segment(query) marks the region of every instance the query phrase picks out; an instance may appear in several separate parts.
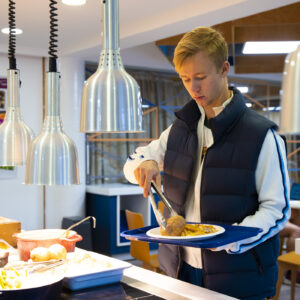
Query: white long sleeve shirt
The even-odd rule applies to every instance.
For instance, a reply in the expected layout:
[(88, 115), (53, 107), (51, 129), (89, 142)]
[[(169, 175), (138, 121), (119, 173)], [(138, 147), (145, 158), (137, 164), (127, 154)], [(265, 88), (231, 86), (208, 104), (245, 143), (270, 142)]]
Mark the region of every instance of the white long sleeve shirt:
[[(290, 188), (287, 168), (285, 147), (284, 142), (279, 135), (270, 129), (267, 133), (261, 149), (255, 174), (256, 187), (258, 195), (259, 207), (258, 211), (253, 215), (248, 216), (240, 223), (235, 225), (258, 227), (264, 231), (254, 237), (219, 247), (213, 250), (216, 251), (225, 250), (231, 254), (235, 254), (244, 252), (278, 233), (285, 225), (290, 217), (289, 196), (289, 192)], [(204, 125), (204, 118), (200, 118), (197, 129), (199, 147), (197, 163), (195, 167), (187, 197), (186, 213), (185, 217), (188, 222), (201, 222), (200, 209), (200, 189), (202, 170), (202, 161), (200, 159), (203, 147), (210, 148), (213, 144), (213, 136), (211, 130)], [(161, 135), (159, 139), (152, 142), (147, 146), (137, 148), (135, 152), (128, 158), (123, 170), (128, 181), (132, 183), (137, 183), (134, 175), (134, 171), (141, 162), (148, 160), (154, 160), (158, 163), (160, 170), (163, 170), (164, 155), (165, 155), (168, 137), (171, 127), (170, 125)], [(201, 253), (201, 248), (184, 247), (183, 258), (187, 263), (196, 268), (202, 268)], [(231, 100), (232, 96), (219, 107), (214, 107), (215, 115), (218, 115)], [(206, 114), (200, 105), (199, 106), (202, 115)]]

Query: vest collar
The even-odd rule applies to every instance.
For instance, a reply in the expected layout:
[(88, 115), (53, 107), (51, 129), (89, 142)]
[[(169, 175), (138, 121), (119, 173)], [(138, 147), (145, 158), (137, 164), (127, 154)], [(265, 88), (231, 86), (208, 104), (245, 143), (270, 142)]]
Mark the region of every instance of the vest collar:
[[(219, 115), (214, 118), (209, 119), (209, 125), (212, 131), (214, 143), (218, 141), (222, 136), (226, 132), (230, 131), (230, 130), (238, 120), (247, 108), (245, 104), (244, 99), (241, 93), (235, 88), (230, 88), (234, 93), (233, 97), (231, 101), (224, 109)], [(185, 122), (191, 131), (197, 131), (198, 122), (201, 117), (201, 113), (195, 100), (191, 100), (178, 111), (175, 114), (177, 118)]]
[(181, 120), (185, 122), (192, 132), (193, 131), (197, 131), (198, 122), (201, 117), (201, 113), (197, 104), (195, 101), (196, 100), (191, 100), (180, 109), (179, 111), (175, 112), (176, 117)]
[(239, 90), (235, 88), (231, 88), (234, 94), (231, 101), (224, 109), (219, 115), (214, 118), (209, 119), (209, 125), (212, 131), (213, 136), (214, 140), (214, 143), (218, 142), (223, 135), (228, 132), (233, 128), (235, 124), (240, 118), (247, 108), (243, 97)]

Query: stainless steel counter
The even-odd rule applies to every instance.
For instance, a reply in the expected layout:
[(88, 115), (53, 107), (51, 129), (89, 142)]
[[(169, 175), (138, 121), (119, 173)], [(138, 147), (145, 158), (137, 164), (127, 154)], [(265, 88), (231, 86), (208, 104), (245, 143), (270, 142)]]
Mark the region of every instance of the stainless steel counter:
[(200, 287), (172, 278), (168, 276), (153, 272), (136, 266), (132, 266), (124, 271), (124, 275), (122, 281), (123, 282), (133, 287), (140, 289), (149, 293), (156, 296), (162, 297), (163, 299), (176, 300), (194, 299), (197, 300), (232, 300), (237, 298), (230, 297), (226, 295), (222, 294)]

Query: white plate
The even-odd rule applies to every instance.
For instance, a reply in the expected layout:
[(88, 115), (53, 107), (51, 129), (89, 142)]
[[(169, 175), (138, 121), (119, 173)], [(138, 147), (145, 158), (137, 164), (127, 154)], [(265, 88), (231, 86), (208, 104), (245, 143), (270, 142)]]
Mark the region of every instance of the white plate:
[[(191, 236), (171, 236), (161, 235), (160, 231), (160, 227), (156, 227), (151, 229), (146, 232), (146, 236), (147, 235), (151, 237), (163, 239), (185, 240), (195, 240), (206, 239), (211, 238), (217, 235), (221, 234), (226, 231), (225, 230), (223, 227), (215, 225), (211, 225), (213, 226), (217, 229), (217, 232), (201, 235)], [(211, 224), (204, 224), (206, 225), (210, 225)]]
[(49, 286), (53, 284), (63, 280), (64, 276), (63, 272), (59, 271), (55, 274), (54, 275), (49, 273), (49, 270), (48, 272), (42, 273), (37, 272), (29, 275), (27, 277), (23, 276), (20, 276), (19, 280), (21, 280), (22, 284), (21, 288), (1, 289), (0, 287), (0, 299), (1, 297), (1, 293), (5, 292), (6, 293), (17, 291), (28, 290), (36, 288), (44, 287)]

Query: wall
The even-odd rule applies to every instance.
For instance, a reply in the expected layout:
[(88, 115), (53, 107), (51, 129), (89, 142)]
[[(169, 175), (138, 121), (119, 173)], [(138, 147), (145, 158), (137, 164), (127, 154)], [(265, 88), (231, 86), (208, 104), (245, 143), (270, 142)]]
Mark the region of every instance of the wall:
[(132, 48), (121, 50), (121, 55), (124, 66), (141, 67), (147, 69), (154, 69), (158, 70), (171, 71), (176, 72), (173, 66), (159, 49), (154, 43), (146, 44)]

